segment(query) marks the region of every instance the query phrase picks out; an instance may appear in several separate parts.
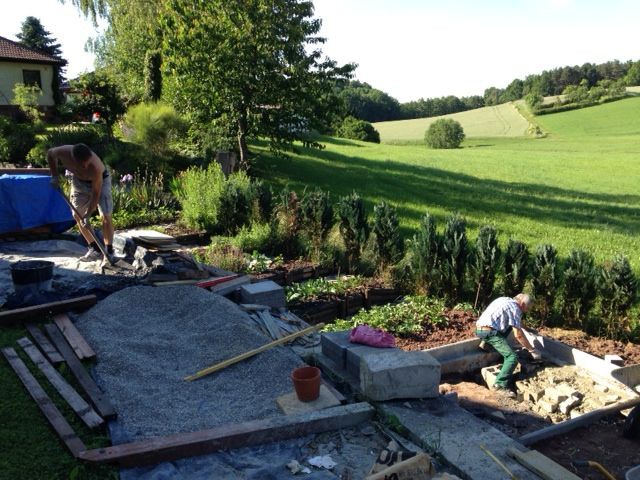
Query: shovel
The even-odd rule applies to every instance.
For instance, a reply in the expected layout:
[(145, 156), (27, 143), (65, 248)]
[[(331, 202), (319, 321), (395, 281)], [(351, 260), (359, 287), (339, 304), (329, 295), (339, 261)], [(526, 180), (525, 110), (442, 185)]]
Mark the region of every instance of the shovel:
[[(103, 256), (104, 260), (103, 267), (105, 262), (110, 266), (115, 267), (111, 260), (103, 245), (98, 239), (90, 224), (87, 222), (84, 227), (98, 247)], [(60, 188), (55, 188), (60, 194), (72, 211), (78, 218), (82, 218), (82, 217), (77, 210), (63, 192)]]

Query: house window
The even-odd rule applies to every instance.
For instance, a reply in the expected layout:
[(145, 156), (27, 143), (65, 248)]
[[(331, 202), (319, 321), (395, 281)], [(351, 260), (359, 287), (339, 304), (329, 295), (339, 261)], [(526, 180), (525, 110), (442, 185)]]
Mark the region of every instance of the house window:
[(26, 85), (35, 85), (42, 89), (40, 70), (23, 70), (23, 83)]

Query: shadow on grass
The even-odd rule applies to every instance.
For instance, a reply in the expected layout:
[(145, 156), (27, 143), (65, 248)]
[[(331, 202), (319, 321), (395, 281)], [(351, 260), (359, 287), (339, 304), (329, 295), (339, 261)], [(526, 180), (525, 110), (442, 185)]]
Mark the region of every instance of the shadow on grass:
[[(622, 194), (599, 194), (523, 182), (513, 183), (490, 179), (482, 179), (465, 174), (446, 171), (431, 167), (406, 164), (391, 160), (378, 162), (359, 157), (346, 156), (335, 152), (316, 151), (311, 154), (319, 160), (301, 159), (291, 162), (279, 162), (268, 169), (257, 168), (259, 175), (280, 184), (288, 184), (295, 188), (310, 184), (330, 191), (335, 198), (355, 190), (369, 203), (368, 208), (374, 203), (384, 200), (396, 205), (400, 215), (415, 224), (428, 209), (428, 205), (435, 205), (452, 213), (459, 212), (468, 217), (470, 227), (474, 227), (474, 219), (485, 218), (489, 222), (510, 216), (526, 218), (538, 222), (563, 227), (589, 230), (601, 229), (634, 236), (640, 232), (640, 195)], [(425, 205), (424, 209), (416, 209), (412, 205)], [(402, 233), (410, 233), (405, 226)]]

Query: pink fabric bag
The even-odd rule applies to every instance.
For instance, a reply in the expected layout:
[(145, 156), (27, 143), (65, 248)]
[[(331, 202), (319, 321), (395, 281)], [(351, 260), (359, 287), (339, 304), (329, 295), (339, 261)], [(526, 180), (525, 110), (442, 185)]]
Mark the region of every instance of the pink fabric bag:
[(364, 325), (359, 325), (352, 329), (350, 333), (349, 339), (351, 343), (357, 343), (382, 348), (391, 348), (395, 346), (395, 340), (394, 336), (380, 329), (373, 328), (366, 324)]

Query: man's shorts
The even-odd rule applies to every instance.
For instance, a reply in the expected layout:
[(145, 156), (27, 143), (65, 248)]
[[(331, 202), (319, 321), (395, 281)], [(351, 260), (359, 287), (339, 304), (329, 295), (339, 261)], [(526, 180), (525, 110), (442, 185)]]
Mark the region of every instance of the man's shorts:
[[(92, 190), (92, 181), (78, 180), (73, 174), (71, 184), (71, 204), (81, 213), (85, 212), (91, 200)], [(111, 215), (113, 211), (113, 204), (111, 188), (111, 175), (107, 174), (107, 177), (103, 176), (103, 182), (98, 204), (98, 209), (101, 216), (107, 215)]]

